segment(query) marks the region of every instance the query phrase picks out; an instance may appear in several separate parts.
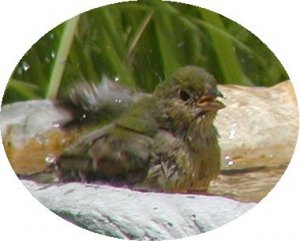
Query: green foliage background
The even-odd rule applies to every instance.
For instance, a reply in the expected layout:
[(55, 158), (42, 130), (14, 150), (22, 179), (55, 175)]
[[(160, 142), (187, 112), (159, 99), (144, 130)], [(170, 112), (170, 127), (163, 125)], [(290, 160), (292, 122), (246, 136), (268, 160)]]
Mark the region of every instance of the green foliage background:
[(21, 59), (12, 75), (7, 87), (3, 100), (4, 104), (22, 100), (49, 98), (58, 98), (63, 95), (70, 84), (75, 81), (86, 80), (100, 82), (104, 75), (117, 80), (121, 83), (135, 89), (151, 92), (158, 83), (169, 76), (178, 67), (190, 64), (202, 66), (215, 75), (219, 83), (247, 85), (270, 86), (288, 78), (284, 69), (272, 52), (254, 35), (236, 23), (218, 14), (201, 8), (188, 5), (157, 0), (142, 0), (135, 2), (121, 3), (95, 9), (77, 16), (51, 30), (36, 43)]

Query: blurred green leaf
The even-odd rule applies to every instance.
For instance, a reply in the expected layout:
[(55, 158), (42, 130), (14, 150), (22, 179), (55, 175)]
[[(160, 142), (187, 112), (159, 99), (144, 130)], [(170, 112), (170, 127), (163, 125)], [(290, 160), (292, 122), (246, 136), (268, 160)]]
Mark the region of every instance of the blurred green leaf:
[[(223, 73), (225, 83), (242, 84), (253, 84), (251, 83), (247, 83), (243, 76), (243, 72), (241, 68), (240, 64), (235, 53), (235, 48), (232, 43), (230, 39), (223, 37), (219, 32), (213, 31), (209, 28), (207, 28), (213, 44), (215, 53), (222, 73)], [(201, 9), (201, 14), (206, 22), (212, 25), (221, 30), (225, 31), (225, 28), (221, 18), (218, 14), (212, 12), (207, 10)]]
[(46, 95), (47, 98), (49, 98), (53, 99), (57, 97), (57, 95), (61, 82), (61, 78), (63, 74), (65, 63), (67, 60), (69, 53), (70, 48), (74, 37), (78, 21), (80, 17), (79, 15), (67, 21), (65, 28), (62, 34), (61, 40), (57, 53), (53, 69), (50, 77), (48, 89)]
[(89, 11), (61, 24), (47, 33), (26, 53), (16, 66), (4, 95), (3, 103), (40, 98), (60, 98), (74, 82), (84, 80), (100, 82), (104, 75), (117, 80), (122, 84), (134, 89), (139, 89), (151, 93), (158, 83), (169, 76), (179, 67), (185, 65), (196, 65), (204, 67), (215, 75), (219, 83), (271, 86), (289, 77), (277, 58), (256, 36), (238, 24), (222, 16), (204, 9), (185, 4), (155, 0), (140, 0), (136, 2), (129, 2), (111, 5)]
[(13, 79), (10, 79), (8, 83), (7, 89), (8, 88), (10, 88), (16, 92), (16, 94), (18, 94), (22, 96), (27, 99), (37, 99), (42, 98), (35, 92), (40, 88), (36, 85), (32, 84), (22, 81)]

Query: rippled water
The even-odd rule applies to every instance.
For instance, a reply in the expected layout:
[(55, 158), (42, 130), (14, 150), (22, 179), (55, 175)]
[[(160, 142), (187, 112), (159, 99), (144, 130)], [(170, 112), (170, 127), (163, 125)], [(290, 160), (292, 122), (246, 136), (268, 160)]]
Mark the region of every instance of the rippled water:
[(216, 181), (212, 182), (210, 186), (208, 191), (214, 194), (229, 197), (237, 200), (250, 202), (258, 202), (266, 196), (273, 188), (279, 180), (283, 174), (286, 169), (287, 165), (283, 165), (279, 166), (269, 167), (253, 169), (252, 171), (247, 171), (243, 172), (241, 169), (240, 173), (224, 174), (219, 175)]
[[(286, 169), (288, 162), (281, 160), (274, 160), (270, 159), (266, 160), (245, 160), (244, 162), (232, 160), (229, 156), (225, 156), (223, 169), (217, 179), (212, 182), (208, 190), (210, 194), (223, 196), (246, 202), (258, 202), (268, 194), (276, 184)], [(54, 163), (58, 155), (62, 152), (65, 147), (78, 133), (65, 133), (56, 128), (55, 130), (37, 138), (29, 140), (23, 147), (23, 149), (14, 148), (4, 141), (6, 152), (13, 168), (17, 174), (25, 177), (29, 175), (39, 181), (46, 179), (42, 175), (38, 174), (44, 171), (48, 165)], [(35, 178), (33, 175), (37, 174)]]

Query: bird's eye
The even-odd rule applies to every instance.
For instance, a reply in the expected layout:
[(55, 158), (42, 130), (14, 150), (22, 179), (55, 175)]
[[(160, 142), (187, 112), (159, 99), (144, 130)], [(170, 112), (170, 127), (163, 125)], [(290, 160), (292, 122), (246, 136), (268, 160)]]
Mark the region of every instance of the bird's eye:
[(190, 94), (185, 90), (180, 90), (179, 94), (180, 98), (184, 101), (186, 101), (190, 99)]

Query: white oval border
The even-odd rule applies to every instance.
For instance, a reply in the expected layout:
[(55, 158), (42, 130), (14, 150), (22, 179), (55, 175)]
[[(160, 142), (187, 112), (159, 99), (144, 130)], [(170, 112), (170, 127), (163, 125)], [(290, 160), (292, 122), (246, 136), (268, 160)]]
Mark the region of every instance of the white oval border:
[[(118, 1), (92, 0), (87, 1), (77, 0), (60, 0), (42, 1), (28, 0), (24, 1), (12, 0), (5, 0), (0, 2), (0, 93), (2, 97), (8, 79), (20, 59), (36, 41), (51, 29), (60, 23), (79, 13), (101, 6), (117, 2)], [(199, 236), (184, 239), (184, 240), (225, 241), (246, 241), (261, 240), (268, 241), (284, 240), (294, 241), (299, 240), (299, 228), (300, 200), (299, 189), (300, 177), (299, 172), (300, 168), (299, 153), (297, 149), (285, 174), (270, 194), (253, 209), (235, 220), (219, 228)], [(180, 2), (201, 6), (222, 14), (242, 25), (254, 33), (274, 52), (286, 69), (293, 82), (297, 93), (299, 89), (298, 81), (300, 73), (299, 69), (300, 37), (296, 33), (300, 19), (299, 9), (297, 1), (290, 0), (280, 1), (268, 1), (254, 0), (250, 1), (226, 0), (221, 1), (213, 0), (201, 0), (195, 1), (181, 0)], [(34, 198), (29, 193), (18, 180), (9, 165), (2, 146), (0, 150), (0, 187), (1, 193), (0, 200), (0, 239), (9, 241), (22, 240), (38, 241), (69, 240), (76, 241), (113, 240), (113, 239), (84, 230), (54, 215)]]

